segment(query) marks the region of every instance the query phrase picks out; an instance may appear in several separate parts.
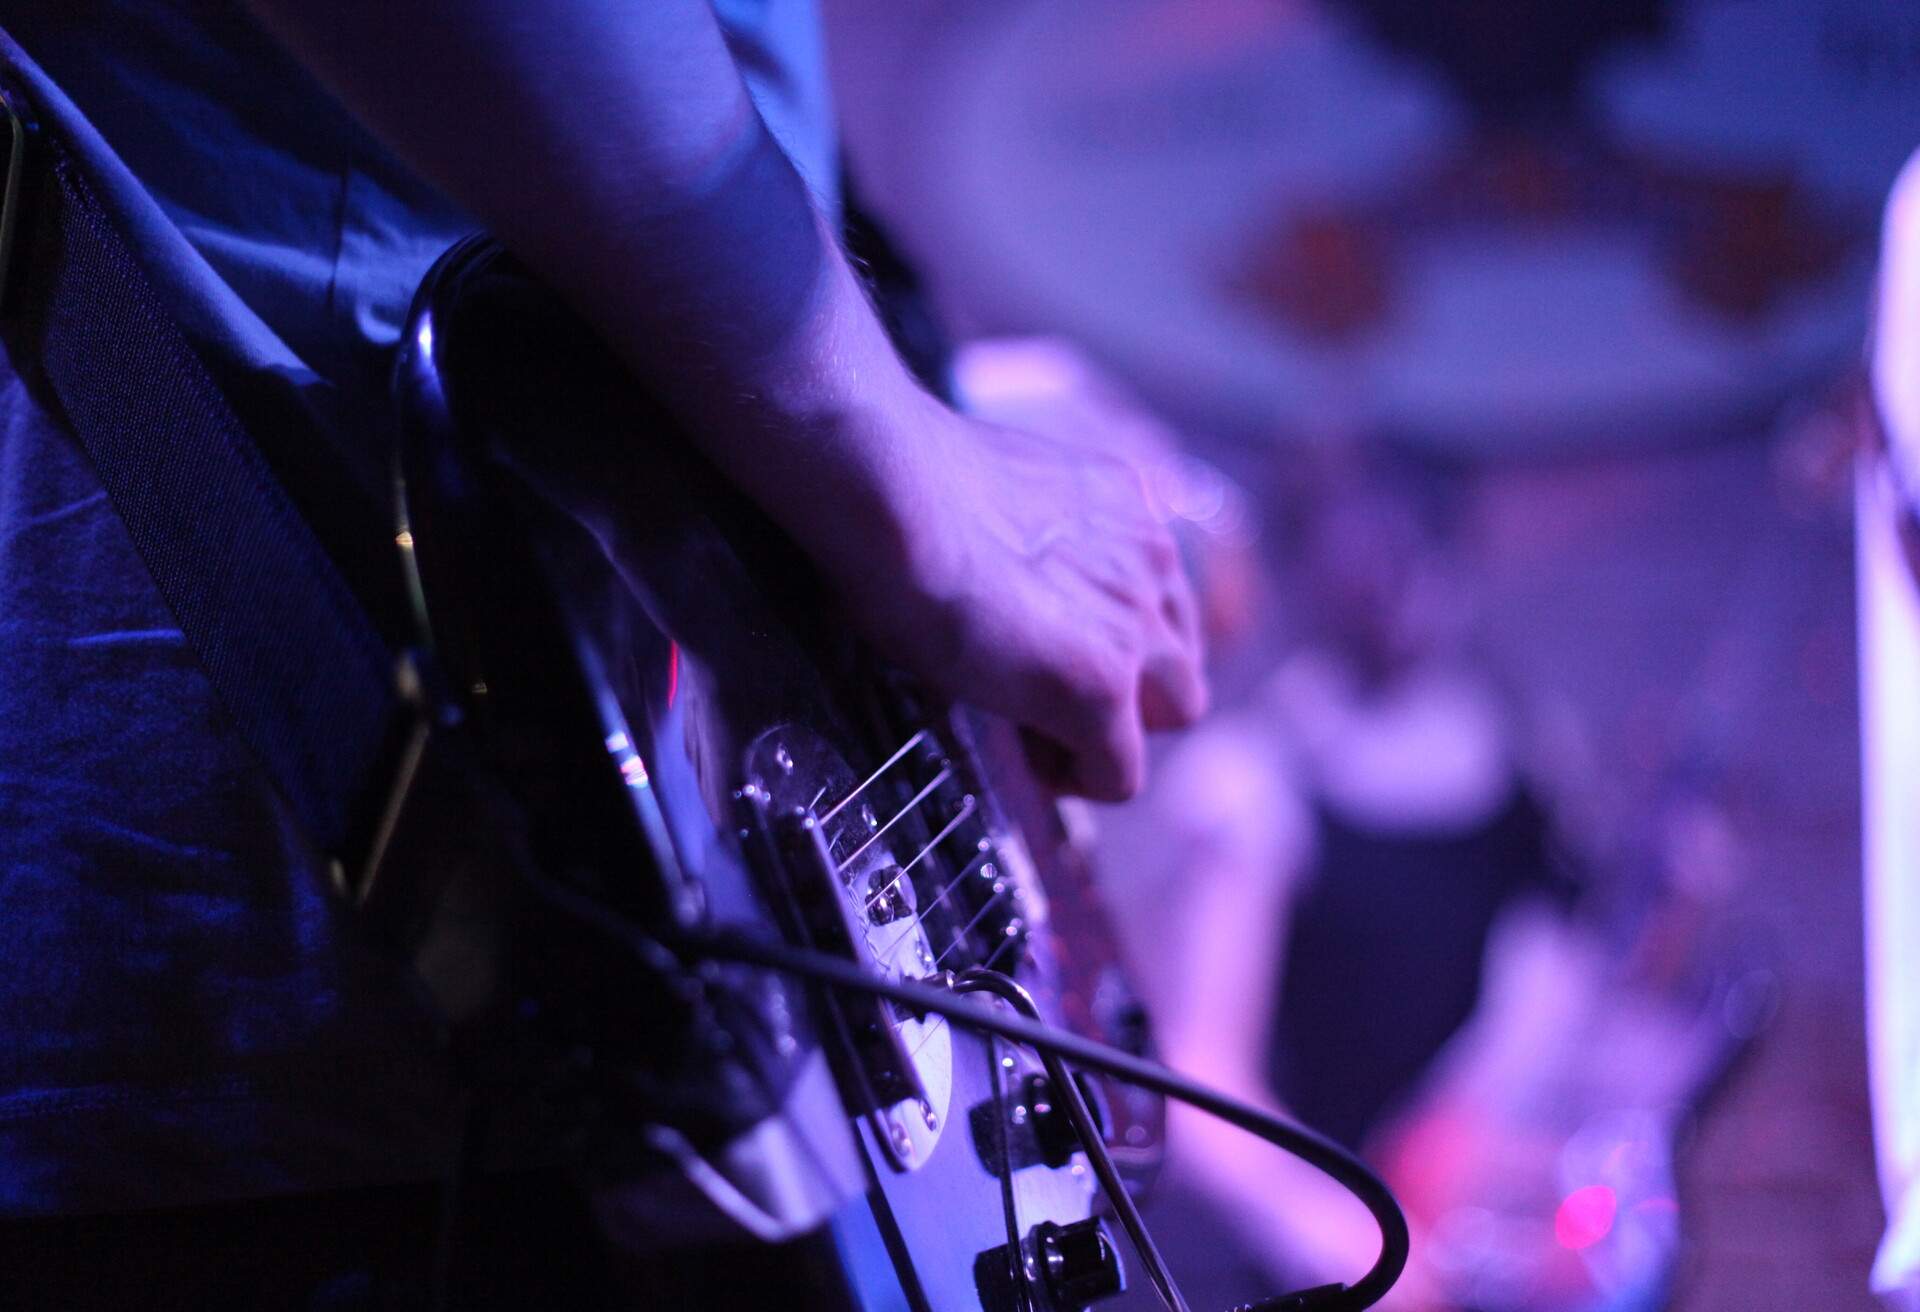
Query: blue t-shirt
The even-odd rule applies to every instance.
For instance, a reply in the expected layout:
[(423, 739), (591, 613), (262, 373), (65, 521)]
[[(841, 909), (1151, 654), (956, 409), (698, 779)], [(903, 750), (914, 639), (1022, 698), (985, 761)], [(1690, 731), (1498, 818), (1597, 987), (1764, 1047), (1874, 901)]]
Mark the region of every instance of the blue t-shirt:
[[(454, 1150), (451, 1081), (393, 969), (360, 943), (326, 893), (313, 854), (226, 721), (83, 454), (42, 405), (28, 363), (0, 358), (0, 1113), (0, 1215), (143, 1207), (442, 1174)], [(230, 0), (15, 0), (1, 17), (0, 61), (85, 163), (199, 347), (225, 366), (272, 375), (339, 428), (346, 457), (380, 467), (362, 417), (383, 398), (389, 353), (414, 285), (440, 250), (472, 226), (460, 212), (392, 158)], [(834, 161), (814, 0), (714, 0), (764, 118), (828, 206)]]

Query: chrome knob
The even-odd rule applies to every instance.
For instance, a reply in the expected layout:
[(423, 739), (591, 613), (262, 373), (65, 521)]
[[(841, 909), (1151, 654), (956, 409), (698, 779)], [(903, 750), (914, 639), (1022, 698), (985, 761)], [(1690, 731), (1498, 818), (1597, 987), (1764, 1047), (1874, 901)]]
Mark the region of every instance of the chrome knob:
[(1125, 1290), (1125, 1277), (1123, 1264), (1103, 1221), (1096, 1217), (1064, 1225), (1044, 1221), (1031, 1231), (1032, 1252), (1042, 1280), (1059, 1312), (1079, 1312), (1090, 1304)]

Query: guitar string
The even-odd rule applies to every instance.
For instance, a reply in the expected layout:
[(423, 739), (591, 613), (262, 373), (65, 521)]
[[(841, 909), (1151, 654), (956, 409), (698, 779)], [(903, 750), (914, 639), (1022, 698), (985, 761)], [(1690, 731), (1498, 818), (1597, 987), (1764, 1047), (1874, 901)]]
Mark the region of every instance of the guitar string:
[[(976, 926), (981, 918), (1008, 890), (1004, 887), (988, 900), (949, 946), (935, 961), (931, 970), (937, 971), (940, 965), (952, 951), (963, 943), (967, 934)], [(941, 1016), (908, 1054), (908, 1062), (912, 1061), (919, 1053), (940, 1031), (947, 1019)], [(982, 965), (981, 969), (991, 969), (992, 964), (1008, 946), (1017, 941), (1015, 937), (1006, 937)]]
[(907, 863), (898, 870), (892, 879), (865, 901), (866, 910), (870, 912), (916, 866), (957, 827), (975, 813), (978, 808), (976, 799), (969, 795), (960, 811)]
[(852, 853), (836, 867), (835, 874), (845, 874), (852, 865), (896, 824), (919, 805), (954, 774), (952, 767), (948, 765), (882, 826), (876, 830)]
[[(948, 882), (926, 906), (919, 909), (910, 923), (882, 950), (875, 954), (877, 960), (884, 960), (921, 925), (926, 915), (942, 904), (953, 890), (961, 886), (968, 877), (976, 873), (976, 862), (970, 861), (955, 878)], [(991, 853), (980, 853), (983, 858)]]
[[(915, 809), (954, 773), (948, 765), (838, 866), (835, 873), (842, 874), (908, 813)], [(971, 796), (963, 808), (881, 889), (865, 903), (868, 911), (886, 896), (915, 866), (979, 808)], [(829, 822), (890, 770), (929, 734), (927, 729), (917, 731), (869, 775), (821, 817), (819, 823)], [(923, 924), (925, 916), (938, 906), (975, 871), (976, 862), (972, 861), (941, 889), (932, 901), (918, 910), (910, 923), (875, 957), (882, 962)], [(988, 898), (929, 969), (935, 971), (963, 943), (989, 909), (1008, 892), (1004, 886)], [(981, 965), (987, 970), (1017, 939), (1005, 938)], [(908, 1056), (911, 1060), (946, 1022), (943, 1016)]]
[(871, 774), (820, 818), (819, 822), (823, 825), (834, 818), (839, 812), (862, 794), (865, 790), (890, 769), (915, 746), (927, 736), (929, 730), (923, 729), (914, 734)]
[(935, 959), (929, 970), (936, 971), (952, 952), (966, 941), (966, 937), (993, 906), (1010, 892), (1010, 888), (1003, 884), (981, 905), (979, 909), (948, 946)]
[[(1003, 953), (1020, 941), (1016, 936), (1006, 936), (989, 956), (981, 963), (979, 970), (991, 970), (994, 964)], [(928, 1035), (924, 1037), (922, 1045), (916, 1046), (914, 1053), (909, 1055), (909, 1059), (918, 1054), (919, 1048), (933, 1035), (931, 1030)], [(941, 1022), (945, 1024), (946, 1018), (941, 1017)]]
[(1003, 936), (1002, 941), (982, 964), (980, 968), (984, 970), (991, 969), (994, 962), (1008, 949), (1020, 941), (1019, 936)]
[[(978, 871), (982, 859), (993, 855), (991, 848), (978, 852), (960, 871), (940, 889), (932, 900), (917, 910), (910, 922), (883, 948), (874, 953), (875, 960), (883, 962), (923, 924), (927, 915), (945, 902), (952, 892)], [(967, 804), (867, 905), (868, 911), (902, 878), (958, 826), (978, 810), (978, 802), (970, 797)], [(929, 970), (935, 970), (961, 944), (993, 903), (1008, 891), (1003, 885), (981, 907), (948, 947), (938, 955)], [(1013, 940), (1002, 942), (982, 965), (987, 969)]]

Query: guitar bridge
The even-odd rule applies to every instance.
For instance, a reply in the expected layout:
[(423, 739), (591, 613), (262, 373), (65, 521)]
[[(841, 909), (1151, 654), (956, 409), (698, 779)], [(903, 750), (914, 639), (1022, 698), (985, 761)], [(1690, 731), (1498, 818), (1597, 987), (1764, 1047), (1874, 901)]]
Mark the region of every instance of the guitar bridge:
[[(748, 782), (740, 791), (800, 933), (813, 945), (894, 977), (935, 982), (994, 961), (1009, 969), (1020, 959), (1026, 936), (1028, 895), (1022, 857), (996, 838), (965, 758), (949, 753), (930, 729), (921, 731), (862, 782), (824, 738), (788, 724), (761, 736), (748, 751)], [(844, 1092), (856, 1112), (865, 1117), (886, 1157), (902, 1170), (912, 1170), (928, 1158), (946, 1123), (952, 1087), (953, 1035), (945, 1019), (905, 1010), (883, 999), (841, 996), (832, 1002), (852, 1066)]]

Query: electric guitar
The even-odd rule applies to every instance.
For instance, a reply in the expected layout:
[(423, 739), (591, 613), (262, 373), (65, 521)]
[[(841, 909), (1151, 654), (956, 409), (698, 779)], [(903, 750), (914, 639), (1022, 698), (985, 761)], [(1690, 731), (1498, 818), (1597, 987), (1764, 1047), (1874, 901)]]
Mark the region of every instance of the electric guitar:
[(592, 925), (630, 926), (639, 936), (707, 926), (759, 927), (894, 977), (940, 983), (1140, 1053), (1147, 1047), (1146, 1022), (1124, 978), (1083, 857), (1025, 765), (1013, 728), (946, 704), (882, 665), (845, 631), (796, 550), (677, 438), (590, 334), (492, 242), (471, 238), (441, 258), (415, 300), (399, 364), (401, 544), (419, 604), (422, 705), (513, 817), (501, 842), (515, 873), (517, 966), (539, 977), (514, 1004), (517, 1017), (604, 1073), (591, 1098), (624, 1130), (595, 1198), (628, 1247), (659, 1252), (646, 1277), (654, 1305), (1067, 1312), (1120, 1289), (1121, 1254), (1100, 1212), (1133, 1217), (1122, 1196), (1149, 1178), (1161, 1148), (1162, 1107), (1156, 1097), (1047, 1069), (1033, 1054), (877, 998), (817, 995), (768, 972), (643, 958)]

